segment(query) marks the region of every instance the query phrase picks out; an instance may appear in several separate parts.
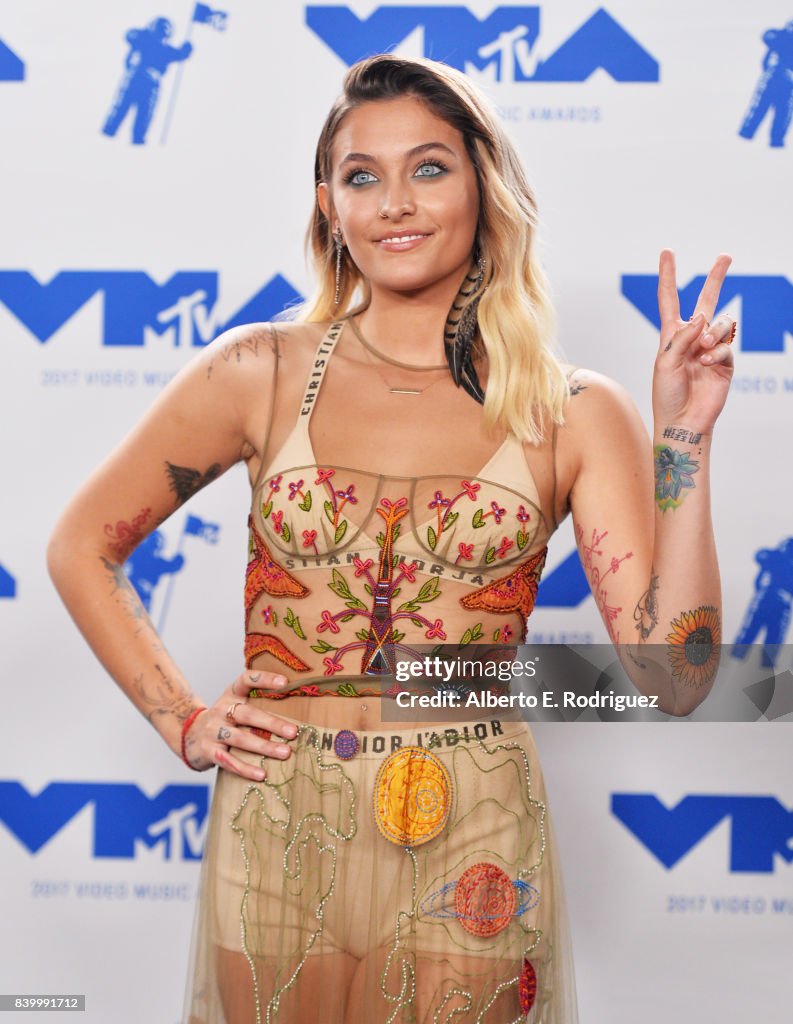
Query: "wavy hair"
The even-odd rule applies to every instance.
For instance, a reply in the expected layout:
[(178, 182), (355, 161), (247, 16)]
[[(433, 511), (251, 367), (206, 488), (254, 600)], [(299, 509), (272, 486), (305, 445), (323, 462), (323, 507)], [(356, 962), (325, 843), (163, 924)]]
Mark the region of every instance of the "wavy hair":
[[(555, 321), (547, 280), (537, 255), (537, 205), (516, 150), (499, 123), (494, 108), (465, 75), (447, 65), (426, 59), (408, 59), (382, 53), (352, 65), (344, 80), (343, 91), (331, 109), (320, 134), (315, 157), (315, 183), (330, 182), (332, 145), (342, 120), (352, 110), (366, 103), (411, 96), (426, 104), (434, 114), (461, 132), (478, 183), (480, 204), (476, 246), (486, 265), (484, 282), (465, 300), (467, 304), (479, 299), (477, 344), (482, 346), (489, 367), (483, 416), (488, 427), (504, 429), (519, 439), (537, 444), (545, 437), (549, 423), (562, 423), (562, 408), (570, 390), (555, 351)], [(344, 247), (338, 305), (335, 301), (336, 250), (330, 226), (316, 198), (306, 241), (317, 277), (318, 287), (299, 313), (299, 320), (313, 322), (334, 320), (366, 308), (370, 300), (369, 285)]]

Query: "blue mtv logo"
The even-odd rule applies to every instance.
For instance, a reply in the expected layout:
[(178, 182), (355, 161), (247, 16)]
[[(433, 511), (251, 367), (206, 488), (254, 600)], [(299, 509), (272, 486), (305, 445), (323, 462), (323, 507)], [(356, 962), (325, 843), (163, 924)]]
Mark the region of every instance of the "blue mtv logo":
[(577, 549), (574, 548), (550, 573), (544, 575), (538, 591), (535, 607), (549, 607), (572, 608), (578, 607), (591, 593), (580, 559)]
[(155, 282), (145, 271), (61, 271), (45, 284), (28, 271), (0, 271), (0, 301), (41, 343), (45, 343), (98, 293), (103, 299), (103, 321), (102, 344), (108, 346), (143, 346), (164, 336), (175, 346), (205, 346), (225, 329), (247, 323), (272, 319), (287, 306), (302, 298), (282, 275), (276, 275), (258, 291), (231, 317), (222, 321), (218, 312), (219, 274), (215, 271), (179, 271), (162, 283)]
[(32, 794), (18, 781), (0, 781), (0, 820), (17, 840), (32, 854), (36, 853), (58, 834), (87, 806), (93, 807), (93, 857), (129, 859), (157, 850), (165, 861), (200, 860), (207, 814), (209, 787), (205, 785), (168, 785), (151, 798), (134, 784), (57, 782), (48, 784), (39, 794)]
[(0, 81), (23, 81), (25, 78), (25, 67), (24, 63), (16, 53), (0, 38)]
[(730, 871), (738, 873), (770, 873), (774, 871), (774, 859), (777, 855), (789, 864), (793, 859), (793, 814), (774, 797), (751, 795), (688, 795), (674, 807), (668, 808), (653, 794), (614, 793), (612, 797), (612, 813), (660, 862), (665, 868), (670, 869), (689, 853), (718, 825), (726, 820), (730, 820)]
[(540, 8), (536, 6), (500, 6), (481, 19), (462, 6), (380, 6), (366, 17), (360, 17), (346, 6), (310, 6), (306, 6), (306, 23), (348, 66), (363, 58), (377, 53), (391, 52), (419, 29), (423, 36), (423, 55), (443, 61), (473, 76), (480, 74), (500, 82), (584, 82), (597, 70), (603, 70), (617, 82), (658, 82), (660, 65), (605, 9), (599, 9), (550, 55), (540, 58), (535, 47), (540, 35)]
[[(785, 334), (793, 332), (793, 286), (785, 276), (733, 275), (727, 278), (722, 288), (717, 312), (737, 298), (741, 299), (740, 342), (743, 352), (785, 352)], [(657, 275), (622, 275), (621, 292), (658, 330), (660, 326), (657, 304)], [(692, 315), (698, 295), (705, 281), (705, 275), (699, 275), (679, 290), (681, 315), (685, 320)]]
[(769, 114), (771, 120), (769, 138), (769, 144), (773, 149), (785, 146), (785, 138), (793, 116), (793, 19), (781, 29), (770, 29), (764, 33), (763, 39), (766, 49), (762, 62), (762, 71), (739, 131), (741, 138), (752, 139), (763, 121)]
[(15, 598), (17, 594), (17, 585), (16, 580), (8, 570), (0, 563), (0, 599), (5, 598)]

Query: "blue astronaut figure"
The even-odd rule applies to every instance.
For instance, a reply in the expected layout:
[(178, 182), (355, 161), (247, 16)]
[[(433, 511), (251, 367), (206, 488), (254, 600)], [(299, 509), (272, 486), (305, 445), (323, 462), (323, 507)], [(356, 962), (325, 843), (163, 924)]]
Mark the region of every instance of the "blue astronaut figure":
[(751, 140), (769, 110), (774, 111), (770, 134), (770, 146), (782, 148), (793, 113), (793, 20), (782, 29), (767, 31), (762, 38), (768, 49), (763, 62), (763, 71), (739, 133), (741, 137)]
[(125, 73), (110, 112), (102, 130), (107, 136), (114, 136), (131, 108), (136, 107), (132, 138), (134, 144), (145, 144), (146, 134), (152, 119), (158, 97), (161, 79), (171, 62), (185, 61), (192, 54), (192, 45), (187, 41), (177, 48), (164, 42), (172, 35), (172, 25), (169, 19), (161, 17), (153, 20), (145, 29), (132, 29), (125, 35), (130, 47), (125, 63)]
[(732, 653), (735, 658), (745, 658), (749, 645), (765, 630), (765, 639), (762, 654), (762, 664), (766, 667), (774, 668), (790, 621), (793, 598), (793, 538), (787, 538), (776, 549), (762, 549), (754, 556), (761, 568), (754, 582), (755, 593), (735, 642)]
[(178, 573), (184, 565), (184, 555), (178, 554), (168, 560), (160, 555), (165, 539), (161, 531), (156, 530), (137, 547), (124, 566), (125, 572), (138, 594), (143, 605), (147, 612), (151, 612), (151, 604), (155, 589), (163, 575)]

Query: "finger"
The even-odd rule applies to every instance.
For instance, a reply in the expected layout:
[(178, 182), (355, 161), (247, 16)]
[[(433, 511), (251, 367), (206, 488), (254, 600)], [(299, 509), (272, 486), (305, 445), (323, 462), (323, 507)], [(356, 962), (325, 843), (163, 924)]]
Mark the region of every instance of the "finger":
[(705, 333), (702, 340), (703, 347), (707, 348), (711, 348), (721, 341), (729, 344), (734, 340), (736, 327), (736, 322), (732, 317), (727, 314), (723, 313), (716, 318)]
[(213, 753), (212, 759), (215, 764), (235, 774), (252, 781), (262, 781), (266, 776), (264, 769), (256, 765), (251, 765), (235, 757), (225, 747), (216, 749)]
[(292, 739), (298, 734), (298, 728), (295, 724), (263, 710), (250, 704), (241, 704), (235, 709), (234, 724), (238, 726), (245, 726), (288, 739)]
[(663, 349), (663, 353), (668, 353), (673, 360), (680, 360), (700, 338), (707, 322), (702, 314), (697, 314), (688, 322), (678, 329)]
[(726, 343), (720, 343), (710, 350), (701, 355), (700, 360), (704, 365), (727, 364), (731, 364), (733, 360), (733, 355), (731, 346)]
[(658, 287), (658, 303), (661, 325), (662, 329), (677, 324), (680, 318), (679, 298), (677, 289), (675, 261), (674, 253), (670, 249), (665, 249), (660, 253), (659, 264)]
[(281, 674), (264, 671), (249, 670), (242, 673), (232, 684), (232, 691), (235, 695), (247, 697), (253, 689), (261, 689), (282, 690), (287, 684), (287, 678)]
[(722, 253), (717, 258), (706, 279), (697, 301), (695, 312), (702, 312), (708, 320), (712, 320), (717, 304), (721, 288), (732, 260), (728, 254)]

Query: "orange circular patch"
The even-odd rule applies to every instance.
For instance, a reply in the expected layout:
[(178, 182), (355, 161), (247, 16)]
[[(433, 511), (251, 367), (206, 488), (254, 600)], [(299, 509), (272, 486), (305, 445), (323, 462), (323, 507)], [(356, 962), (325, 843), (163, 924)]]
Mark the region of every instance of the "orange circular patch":
[(517, 907), (517, 897), (514, 885), (507, 874), (497, 865), (481, 861), (467, 869), (458, 880), (455, 890), (455, 911), (462, 927), (471, 934), (482, 937), (492, 937), (504, 930), (514, 915)]
[(437, 836), (445, 826), (450, 809), (452, 786), (450, 774), (441, 761), (422, 747), (408, 746), (395, 751), (384, 760), (377, 773), (374, 790), (374, 815), (379, 830), (387, 840), (399, 845), (409, 847), (418, 846)]

